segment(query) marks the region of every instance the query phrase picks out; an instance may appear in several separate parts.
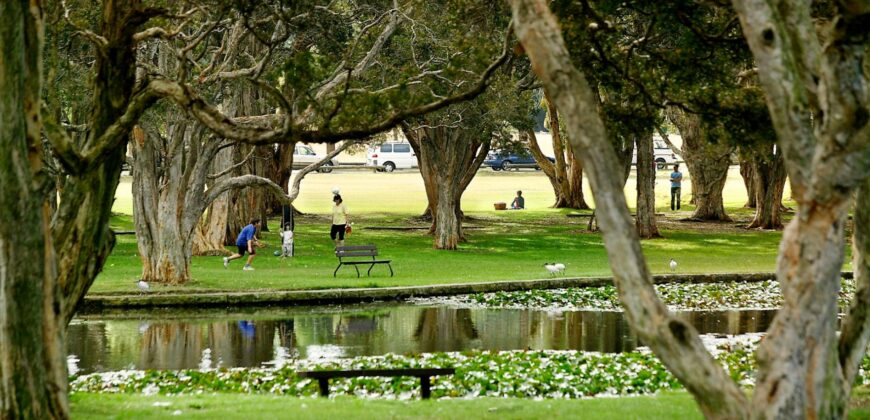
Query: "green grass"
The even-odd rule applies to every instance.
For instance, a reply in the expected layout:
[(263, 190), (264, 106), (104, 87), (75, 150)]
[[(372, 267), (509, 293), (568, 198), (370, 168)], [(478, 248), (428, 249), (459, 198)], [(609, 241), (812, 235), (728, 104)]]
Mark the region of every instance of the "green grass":
[[(332, 418), (377, 419), (513, 419), (577, 418), (620, 420), (636, 418), (678, 418), (683, 419), (702, 418), (693, 401), (686, 393), (666, 393), (655, 396), (571, 400), (565, 399), (551, 399), (539, 401), (527, 399), (496, 399), (409, 401), (368, 400), (355, 398), (311, 399), (257, 395), (224, 394), (189, 396), (155, 396), (76, 393), (71, 396), (73, 417), (83, 419), (165, 418), (179, 409), (181, 418), (216, 418), (227, 419), (274, 418), (314, 419)], [(158, 402), (169, 402), (169, 406), (153, 406)]]
[[(481, 229), (467, 229), (468, 242), (461, 244), (461, 249), (453, 252), (433, 250), (431, 237), (423, 231), (389, 231), (363, 229), (368, 226), (420, 224), (404, 217), (389, 215), (356, 216), (355, 231), (347, 238), (347, 244), (377, 244), (383, 257), (392, 259), (396, 276), (391, 278), (385, 266), (374, 268), (372, 277), (357, 279), (353, 267), (343, 267), (335, 279), (332, 274), (337, 262), (332, 251), (333, 245), (328, 236), (328, 221), (322, 217), (305, 217), (297, 220), (296, 243), (297, 257), (283, 261), (271, 255), (281, 242), (275, 233), (265, 232), (262, 238), (269, 246), (260, 250), (254, 264), (255, 272), (241, 272), (241, 260), (231, 262), (230, 269), (224, 269), (220, 257), (193, 257), (191, 269), (193, 280), (188, 285), (171, 289), (218, 289), (222, 290), (326, 288), (371, 286), (377, 287), (545, 278), (548, 274), (541, 265), (545, 262), (561, 262), (567, 265), (566, 276), (605, 276), (611, 274), (601, 235), (585, 232), (585, 220), (568, 218), (558, 212), (507, 212), (466, 223)], [(679, 228), (664, 230), (665, 239), (644, 241), (643, 246), (652, 272), (669, 272), (667, 264), (671, 256), (679, 261), (681, 273), (753, 272), (773, 271), (780, 232), (742, 231), (731, 229), (721, 232)], [(132, 291), (141, 269), (135, 239), (132, 235), (122, 235), (101, 274), (92, 287), (92, 292)], [(116, 229), (129, 229), (129, 216), (118, 216), (112, 220)]]
[[(462, 243), (458, 252), (432, 250), (432, 239), (422, 231), (397, 231), (369, 230), (364, 227), (425, 225), (412, 217), (424, 209), (425, 199), (420, 174), (411, 171), (389, 174), (350, 172), (311, 175), (305, 181), (296, 205), (310, 216), (297, 218), (296, 243), (297, 256), (283, 262), (271, 255), (281, 244), (275, 233), (266, 232), (261, 237), (271, 246), (260, 250), (252, 272), (241, 272), (242, 261), (234, 261), (228, 270), (223, 268), (220, 257), (193, 257), (191, 269), (193, 280), (184, 286), (156, 287), (156, 291), (179, 290), (232, 290), (375, 287), (531, 279), (548, 277), (542, 266), (543, 262), (561, 262), (567, 265), (566, 276), (608, 276), (611, 272), (600, 234), (586, 232), (586, 219), (564, 217), (571, 211), (548, 208), (553, 199), (552, 190), (545, 176), (539, 172), (527, 171), (507, 173), (482, 170), (463, 197), (463, 208), (472, 219), (464, 226), (480, 228), (466, 230), (468, 242)], [(692, 207), (685, 204), (681, 212), (672, 212), (664, 207), (668, 184), (660, 172), (657, 188), (661, 229), (666, 239), (643, 241), (643, 249), (653, 273), (668, 273), (667, 263), (671, 257), (678, 259), (680, 273), (708, 273), (773, 271), (781, 232), (745, 231), (737, 227), (751, 219), (752, 211), (740, 208), (746, 196), (739, 175), (732, 169), (724, 192), (734, 223), (702, 225), (677, 221), (690, 215)], [(392, 259), (396, 275), (390, 279), (386, 266), (375, 267), (372, 278), (357, 279), (353, 267), (343, 267), (335, 279), (331, 275), (337, 263), (328, 234), (328, 216), (332, 186), (339, 186), (350, 210), (355, 229), (346, 244), (377, 244), (384, 258)], [(96, 293), (134, 291), (134, 282), (142, 273), (134, 235), (122, 235), (91, 291)], [(119, 186), (112, 227), (118, 230), (132, 230), (130, 185), (128, 179)], [(529, 210), (498, 212), (491, 210), (493, 201), (509, 201), (516, 189), (523, 189)], [(634, 196), (632, 179), (625, 191), (629, 198)], [(273, 220), (270, 227), (277, 228), (278, 223)]]
[[(101, 394), (77, 393), (70, 396), (73, 417), (81, 419), (131, 419), (164, 418), (179, 410), (181, 418), (218, 418), (222, 419), (279, 418), (308, 419), (338, 418), (359, 419), (543, 419), (564, 418), (603, 419), (621, 420), (632, 419), (700, 419), (702, 416), (690, 395), (684, 392), (667, 392), (652, 396), (586, 399), (579, 400), (563, 399), (532, 400), (507, 398), (503, 399), (486, 398), (469, 400), (439, 400), (421, 401), (369, 400), (343, 397), (332, 399), (306, 399), (265, 395), (221, 394), (186, 396), (146, 396), (139, 394)], [(865, 388), (857, 388), (853, 395), (849, 419), (870, 419), (870, 396)]]

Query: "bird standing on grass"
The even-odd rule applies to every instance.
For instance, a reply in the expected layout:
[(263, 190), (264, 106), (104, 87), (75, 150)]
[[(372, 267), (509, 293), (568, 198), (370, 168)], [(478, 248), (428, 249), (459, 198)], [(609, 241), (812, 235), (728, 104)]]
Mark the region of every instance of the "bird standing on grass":
[(669, 266), (672, 272), (675, 272), (677, 268), (677, 262), (672, 258), (671, 257), (669, 264)]
[(138, 288), (141, 292), (147, 292), (151, 289), (149, 285), (146, 281), (142, 280), (138, 280), (136, 283)]
[(565, 265), (561, 263), (544, 263), (543, 265), (553, 277), (557, 274), (561, 274), (565, 270)]

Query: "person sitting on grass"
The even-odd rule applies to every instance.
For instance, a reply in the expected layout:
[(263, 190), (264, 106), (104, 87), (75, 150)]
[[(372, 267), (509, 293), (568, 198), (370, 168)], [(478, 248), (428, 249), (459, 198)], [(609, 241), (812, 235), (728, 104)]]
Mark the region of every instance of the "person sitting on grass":
[(256, 237), (256, 232), (260, 225), (260, 219), (252, 219), (250, 224), (244, 227), (237, 238), (236, 245), (239, 251), (228, 257), (223, 258), (224, 267), (227, 268), (230, 261), (241, 258), (245, 255), (246, 251), (249, 255), (247, 261), (243, 269), (245, 271), (253, 271), (254, 269), (251, 265), (256, 253), (256, 245), (258, 245), (258, 241)]
[(511, 204), (511, 209), (517, 210), (520, 209), (524, 209), (524, 199), (522, 196), (522, 191), (517, 191), (517, 196), (516, 196)]

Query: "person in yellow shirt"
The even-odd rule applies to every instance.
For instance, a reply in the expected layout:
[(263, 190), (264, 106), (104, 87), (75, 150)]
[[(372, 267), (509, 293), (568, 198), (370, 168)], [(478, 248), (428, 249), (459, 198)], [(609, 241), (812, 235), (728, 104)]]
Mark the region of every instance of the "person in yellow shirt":
[(332, 209), (332, 224), (330, 234), (331, 239), (335, 242), (336, 247), (344, 246), (345, 229), (348, 223), (347, 210), (340, 195), (339, 194), (335, 194), (333, 199), (334, 205)]

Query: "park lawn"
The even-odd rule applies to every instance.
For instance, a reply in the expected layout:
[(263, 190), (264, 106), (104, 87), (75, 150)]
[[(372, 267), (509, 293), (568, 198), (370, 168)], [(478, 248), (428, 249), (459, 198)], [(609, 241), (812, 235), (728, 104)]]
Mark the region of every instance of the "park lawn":
[[(261, 237), (270, 246), (260, 250), (252, 272), (241, 272), (242, 261), (234, 261), (228, 270), (223, 268), (220, 257), (193, 257), (191, 268), (192, 281), (182, 286), (155, 286), (153, 291), (242, 290), (407, 286), (436, 284), (536, 279), (549, 277), (542, 265), (546, 262), (561, 262), (567, 264), (566, 277), (609, 276), (611, 272), (600, 234), (586, 232), (587, 219), (565, 217), (574, 210), (550, 209), (554, 194), (545, 175), (535, 171), (497, 172), (481, 170), (464, 195), (463, 208), (472, 219), (465, 223), (468, 242), (461, 244), (459, 251), (439, 251), (432, 249), (432, 238), (422, 230), (398, 231), (365, 229), (380, 226), (424, 226), (413, 217), (424, 210), (426, 201), (421, 179), (417, 171), (403, 171), (391, 174), (343, 171), (326, 174), (312, 174), (306, 179), (296, 205), (309, 215), (297, 218), (296, 241), (297, 257), (283, 261), (271, 255), (281, 244), (275, 232), (265, 232)], [(652, 273), (669, 273), (667, 264), (671, 257), (678, 260), (678, 273), (773, 272), (781, 233), (739, 229), (751, 219), (753, 210), (741, 208), (746, 196), (739, 173), (732, 167), (723, 197), (734, 222), (705, 224), (679, 222), (691, 214), (692, 206), (685, 203), (681, 211), (671, 212), (666, 206), (669, 187), (664, 178), (667, 171), (660, 171), (656, 189), (660, 228), (665, 238), (642, 242)], [(343, 267), (336, 278), (331, 275), (337, 264), (328, 235), (329, 223), (326, 217), (334, 186), (340, 187), (354, 223), (354, 230), (346, 244), (376, 244), (384, 258), (392, 259), (396, 276), (391, 278), (385, 266), (375, 266), (372, 277), (357, 278), (353, 267)], [(142, 271), (134, 235), (118, 235), (117, 244), (91, 289), (93, 293), (132, 292)], [(126, 176), (119, 187), (111, 225), (114, 230), (132, 230), (130, 179)], [(492, 201), (509, 201), (516, 189), (523, 189), (529, 209), (523, 211), (491, 211)], [(632, 177), (626, 188), (626, 195), (632, 204), (634, 182)], [(276, 229), (281, 221), (271, 219), (269, 227)], [(684, 203), (688, 201), (689, 193), (684, 191)]]
[[(232, 261), (229, 269), (224, 269), (220, 257), (193, 257), (191, 269), (193, 280), (184, 286), (153, 287), (157, 291), (292, 289), (405, 286), (488, 281), (520, 280), (545, 278), (550, 275), (541, 265), (546, 262), (561, 262), (567, 265), (565, 276), (609, 276), (611, 272), (600, 234), (586, 232), (586, 219), (564, 217), (565, 210), (470, 214), (474, 219), (466, 223), (468, 242), (461, 244), (459, 251), (440, 251), (432, 248), (432, 238), (423, 230), (407, 231), (373, 230), (366, 227), (422, 225), (408, 215), (370, 214), (355, 217), (354, 232), (347, 238), (347, 245), (375, 243), (384, 258), (392, 259), (395, 276), (391, 278), (385, 266), (375, 266), (372, 277), (357, 278), (353, 267), (343, 267), (335, 279), (333, 273), (337, 263), (328, 234), (328, 222), (323, 216), (306, 216), (297, 218), (296, 257), (282, 261), (271, 253), (280, 247), (280, 240), (275, 232), (265, 232), (261, 237), (269, 246), (260, 250), (254, 264), (256, 271), (243, 273), (241, 260)], [(673, 257), (679, 262), (678, 273), (773, 272), (781, 232), (745, 231), (727, 223), (718, 228), (701, 230), (675, 222), (663, 231), (665, 238), (642, 242), (649, 266), (654, 273), (669, 273), (668, 262)], [(134, 235), (119, 235), (115, 248), (91, 289), (94, 293), (135, 291), (134, 282), (142, 272)], [(130, 216), (118, 215), (112, 218), (112, 227), (117, 230), (132, 229)], [(269, 226), (276, 228), (278, 223), (273, 220)]]
[[(551, 399), (541, 400), (506, 398), (502, 399), (488, 398), (465, 400), (414, 400), (406, 401), (363, 399), (344, 397), (331, 399), (286, 397), (267, 395), (233, 394), (227, 393), (221, 394), (186, 396), (172, 396), (132, 394), (107, 394), (75, 393), (70, 396), (73, 417), (83, 419), (129, 419), (164, 418), (174, 414), (183, 418), (207, 418), (234, 419), (271, 418), (313, 419), (334, 418), (375, 419), (545, 419), (562, 418), (605, 419), (698, 419), (703, 418), (689, 393), (676, 391), (647, 396), (582, 399)], [(854, 390), (849, 419), (870, 419), (870, 393), (863, 387)]]
[(178, 409), (180, 418), (215, 418), (226, 419), (279, 418), (308, 419), (339, 418), (370, 419), (511, 419), (582, 418), (587, 419), (676, 418), (683, 419), (702, 418), (691, 397), (682, 391), (649, 396), (573, 400), (565, 399), (549, 399), (545, 400), (484, 398), (468, 400), (453, 400), (445, 399), (425, 401), (417, 400), (406, 401), (361, 399), (349, 397), (330, 399), (287, 397), (264, 395), (225, 394), (186, 396), (146, 396), (139, 394), (102, 394), (76, 393), (71, 396), (73, 418), (85, 419), (166, 418)]

